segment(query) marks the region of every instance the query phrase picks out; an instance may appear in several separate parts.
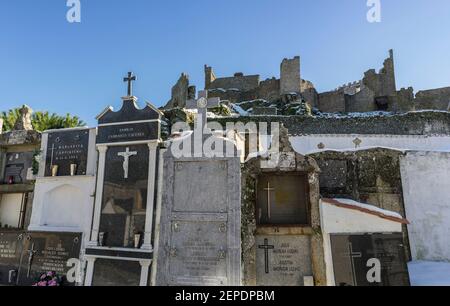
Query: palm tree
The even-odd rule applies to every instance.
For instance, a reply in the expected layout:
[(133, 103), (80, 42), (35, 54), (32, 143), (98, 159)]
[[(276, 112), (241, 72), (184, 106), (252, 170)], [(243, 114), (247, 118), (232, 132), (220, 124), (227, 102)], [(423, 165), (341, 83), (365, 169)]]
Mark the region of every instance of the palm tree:
[[(34, 129), (38, 131), (43, 131), (53, 129), (70, 128), (84, 126), (85, 124), (79, 117), (68, 114), (61, 116), (54, 113), (51, 114), (47, 111), (43, 112), (39, 111), (32, 114), (32, 124)], [(4, 125), (3, 130), (8, 131), (12, 129), (16, 121), (20, 116), (20, 108), (16, 108), (8, 111), (0, 113), (0, 118), (4, 119)]]

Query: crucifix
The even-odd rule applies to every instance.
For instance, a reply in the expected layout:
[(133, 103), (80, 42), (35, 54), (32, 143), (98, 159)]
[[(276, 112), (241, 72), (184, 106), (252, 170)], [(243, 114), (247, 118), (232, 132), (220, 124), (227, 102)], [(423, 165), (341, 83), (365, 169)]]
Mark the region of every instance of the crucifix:
[(127, 147), (125, 152), (119, 152), (118, 155), (119, 156), (124, 158), (123, 164), (124, 176), (125, 179), (128, 179), (129, 169), (129, 159), (131, 156), (135, 156), (139, 153), (136, 151), (130, 151), (130, 149), (131, 148)]
[(263, 249), (265, 254), (265, 273), (268, 274), (269, 274), (269, 250), (273, 250), (274, 249), (274, 245), (269, 245), (267, 237), (265, 240), (264, 238), (264, 245), (259, 245), (258, 247), (259, 249)]
[(362, 258), (362, 253), (360, 252), (354, 252), (353, 250), (353, 246), (351, 242), (349, 242), (348, 245), (348, 253), (343, 254), (343, 256), (349, 257), (351, 262), (352, 271), (352, 275), (354, 286), (357, 286), (357, 281), (355, 269), (355, 264), (354, 259), (357, 258)]
[(267, 211), (268, 221), (270, 221), (271, 217), (271, 191), (275, 191), (275, 188), (273, 188), (270, 186), (270, 182), (268, 180), (267, 185), (267, 187), (263, 189), (265, 190), (263, 191), (267, 191)]
[(133, 75), (133, 73), (132, 72), (128, 72), (128, 77), (126, 77), (124, 78), (124, 82), (128, 82), (128, 87), (127, 96), (130, 97), (132, 96), (132, 82), (137, 80), (137, 77)]
[(35, 244), (33, 242), (31, 248), (28, 252), (29, 254), (28, 261), (27, 278), (31, 277), (30, 276), (31, 269), (32, 263), (34, 256), (37, 251), (37, 250), (34, 249)]

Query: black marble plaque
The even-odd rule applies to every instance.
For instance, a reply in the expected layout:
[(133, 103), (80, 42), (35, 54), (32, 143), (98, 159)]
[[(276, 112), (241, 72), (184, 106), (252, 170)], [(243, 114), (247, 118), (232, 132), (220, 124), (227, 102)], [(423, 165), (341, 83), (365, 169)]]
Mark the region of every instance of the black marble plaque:
[(65, 131), (57, 132), (48, 133), (48, 140), (46, 156), (46, 161), (45, 176), (52, 176), (52, 165), (58, 165), (58, 169), (57, 176), (71, 176), (70, 165), (72, 164), (76, 164), (76, 171), (75, 175), (85, 175), (87, 168), (88, 151), (89, 141), (89, 129), (82, 129), (78, 130)]
[(160, 138), (160, 124), (157, 120), (153, 122), (148, 122), (129, 124), (113, 125), (99, 126), (98, 131), (97, 139), (97, 143), (116, 143), (137, 141), (150, 140), (156, 140)]
[[(36, 282), (41, 274), (52, 271), (64, 279), (63, 285), (76, 285), (67, 281), (66, 275), (72, 267), (67, 265), (69, 259), (79, 259), (80, 254), (82, 234), (72, 233), (39, 233), (26, 233), (24, 239), (23, 255), (18, 278), (20, 285), (31, 285)], [(30, 261), (30, 254), (32, 251), (33, 255)]]
[[(402, 234), (397, 234), (344, 235), (332, 235), (331, 239), (335, 280), (337, 286), (409, 286), (410, 284), (403, 242)], [(380, 282), (369, 281), (368, 274), (373, 266), (369, 261), (374, 259), (379, 260), (381, 267)]]
[(92, 286), (140, 286), (141, 264), (137, 261), (109, 260), (111, 259), (97, 259), (95, 262)]
[(24, 233), (15, 231), (7, 231), (3, 232), (0, 232), (0, 285), (16, 285), (17, 275), (19, 270), (20, 264), (20, 260), (23, 248), (23, 241)]
[(63, 280), (63, 285), (74, 285), (67, 280), (67, 274), (74, 266), (68, 266), (68, 259), (79, 259), (81, 244), (81, 234), (67, 233), (45, 233), (17, 231), (5, 231), (0, 233), (0, 285), (15, 285), (28, 286), (34, 284), (43, 273), (50, 272), (56, 272)]
[(8, 183), (10, 178), (13, 177), (13, 183), (17, 184), (26, 183), (27, 170), (32, 166), (33, 152), (20, 152), (16, 153), (6, 153), (6, 162), (4, 174), (4, 183)]
[(104, 245), (112, 247), (129, 247), (133, 248), (135, 245), (135, 236), (140, 234), (142, 239), (145, 228), (145, 219), (148, 183), (148, 170), (149, 148), (147, 145), (138, 145), (136, 146), (126, 146), (110, 147), (107, 152), (105, 170), (105, 175), (100, 226), (100, 232), (104, 233)]

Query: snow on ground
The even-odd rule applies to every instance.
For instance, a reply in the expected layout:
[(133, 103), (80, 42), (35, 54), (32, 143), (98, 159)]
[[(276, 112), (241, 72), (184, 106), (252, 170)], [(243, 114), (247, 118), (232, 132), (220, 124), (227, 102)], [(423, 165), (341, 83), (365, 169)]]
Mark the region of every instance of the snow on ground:
[(412, 286), (450, 286), (450, 263), (446, 262), (415, 261), (408, 264), (410, 278)]

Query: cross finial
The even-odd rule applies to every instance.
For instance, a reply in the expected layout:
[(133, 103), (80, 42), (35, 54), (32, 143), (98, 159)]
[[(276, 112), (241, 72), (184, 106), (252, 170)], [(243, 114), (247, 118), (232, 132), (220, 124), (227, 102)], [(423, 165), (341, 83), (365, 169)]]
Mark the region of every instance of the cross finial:
[(133, 72), (128, 72), (128, 77), (126, 77), (124, 78), (124, 82), (128, 82), (128, 87), (127, 96), (130, 97), (132, 96), (132, 82), (137, 80), (137, 77), (133, 75)]

